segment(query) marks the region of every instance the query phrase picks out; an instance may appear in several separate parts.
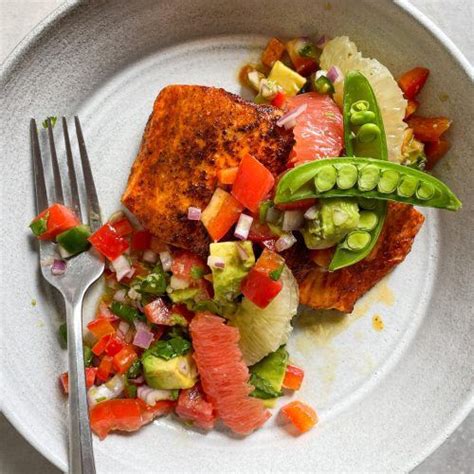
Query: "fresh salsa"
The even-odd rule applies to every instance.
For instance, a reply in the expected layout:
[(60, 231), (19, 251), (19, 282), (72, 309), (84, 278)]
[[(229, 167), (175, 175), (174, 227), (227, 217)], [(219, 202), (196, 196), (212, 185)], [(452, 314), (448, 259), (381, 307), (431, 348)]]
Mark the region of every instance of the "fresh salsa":
[[(368, 260), (390, 260), (391, 218), (412, 205), (458, 210), (462, 204), (445, 184), (427, 173), (450, 148), (444, 134), (452, 123), (446, 117), (426, 117), (416, 114), (420, 104), (418, 96), (429, 76), (429, 69), (416, 67), (394, 80), (389, 70), (374, 59), (365, 59), (347, 37), (328, 38), (324, 36), (315, 42), (305, 36), (287, 41), (272, 37), (262, 54), (260, 64), (248, 64), (239, 72), (242, 83), (254, 91), (257, 111), (274, 114), (272, 134), (290, 134), (292, 147), (280, 175), (265, 161), (246, 151), (237, 162), (217, 160), (213, 181), (205, 177), (193, 186), (213, 186), (209, 199), (204, 203), (189, 198), (178, 219), (205, 229), (209, 244), (204, 252), (175, 246), (175, 240), (148, 230), (130, 214), (119, 210), (94, 234), (69, 208), (57, 203), (40, 213), (29, 225), (37, 239), (56, 241), (58, 254), (50, 269), (59, 279), (67, 270), (68, 260), (92, 247), (106, 258), (105, 289), (84, 337), (84, 361), (92, 430), (102, 440), (112, 431), (136, 431), (157, 417), (173, 413), (185, 423), (207, 431), (221, 423), (238, 435), (248, 435), (267, 421), (278, 399), (290, 397), (304, 385), (304, 369), (293, 364), (286, 346), (292, 330), (291, 322), (301, 302), (316, 308), (347, 308), (305, 299), (305, 294), (321, 295), (329, 288), (308, 285), (303, 269), (309, 265), (326, 278), (338, 290), (340, 276), (347, 280)], [(315, 409), (300, 400), (286, 400), (279, 412), (293, 433), (305, 433), (319, 421)], [(414, 209), (409, 215), (415, 219), (408, 245), (394, 261), (402, 261), (423, 220)], [(59, 375), (62, 389), (68, 395), (68, 372)], [(387, 273), (378, 273), (356, 298)], [(60, 338), (67, 344), (66, 327), (60, 326)], [(371, 77), (371, 70), (379, 70), (379, 77)]]

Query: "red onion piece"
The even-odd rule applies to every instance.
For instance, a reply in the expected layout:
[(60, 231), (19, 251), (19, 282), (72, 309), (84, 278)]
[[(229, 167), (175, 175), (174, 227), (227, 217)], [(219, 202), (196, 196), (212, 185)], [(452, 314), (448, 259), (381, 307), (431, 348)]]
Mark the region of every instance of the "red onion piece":
[(283, 231), (291, 231), (296, 230), (302, 227), (304, 223), (304, 213), (300, 210), (288, 210), (284, 212), (282, 227)]
[(67, 265), (65, 261), (64, 260), (54, 259), (54, 260), (51, 267), (51, 273), (56, 276), (62, 275), (65, 273)]
[(133, 275), (134, 271), (129, 262), (127, 258), (123, 254), (111, 262), (111, 265), (116, 274), (117, 281), (119, 281), (125, 277), (130, 277)]
[(120, 334), (123, 339), (126, 335), (130, 327), (129, 323), (128, 323), (125, 321), (120, 321), (119, 325), (118, 326), (117, 332), (120, 333)]
[(207, 265), (211, 268), (215, 268), (224, 269), (225, 267), (225, 261), (222, 257), (216, 256), (209, 256), (207, 260)]
[(154, 338), (154, 336), (152, 332), (147, 327), (146, 330), (142, 327), (138, 329), (132, 342), (132, 344), (143, 349), (148, 349), (150, 345)]
[(201, 219), (201, 214), (202, 212), (200, 208), (194, 207), (188, 207), (187, 219), (189, 220), (196, 221), (200, 221)]
[(304, 113), (307, 107), (307, 104), (303, 104), (298, 107), (294, 109), (291, 110), (282, 116), (276, 123), (276, 125), (280, 127), (284, 126), (286, 128), (291, 128), (295, 126), (296, 124), (296, 118), (300, 116), (303, 112)]
[(238, 222), (234, 232), (234, 236), (239, 239), (242, 240), (248, 239), (247, 238), (254, 218), (245, 214), (241, 214)]
[(245, 261), (250, 257), (247, 251), (244, 247), (240, 242), (237, 242), (236, 247), (237, 245), (237, 249), (239, 256), (239, 258), (243, 261)]
[(125, 289), (121, 289), (117, 291), (116, 291), (113, 297), (114, 300), (119, 302), (124, 303), (126, 299), (126, 291)]
[(319, 49), (323, 49), (331, 38), (327, 35), (322, 35), (318, 40), (316, 43), (316, 45)]
[(156, 263), (158, 259), (158, 255), (153, 251), (149, 249), (148, 249), (146, 250), (145, 250), (142, 257), (145, 262), (152, 263), (152, 264)]
[(296, 242), (297, 240), (291, 232), (280, 237), (275, 243), (275, 247), (276, 251), (280, 252), (287, 249), (292, 247)]
[(318, 207), (316, 206), (310, 206), (312, 207), (308, 208), (304, 214), (304, 218), (310, 220), (311, 220), (315, 219), (318, 213)]
[(340, 69), (336, 66), (332, 66), (328, 71), (327, 73), (327, 77), (332, 83), (336, 83), (343, 79), (343, 75)]
[(147, 405), (151, 406), (155, 405), (157, 401), (165, 400), (169, 400), (173, 398), (172, 391), (170, 390), (163, 390), (150, 388), (148, 385), (143, 385), (137, 388), (137, 397), (144, 401)]
[(172, 257), (169, 251), (164, 251), (159, 253), (160, 260), (164, 271), (170, 271), (171, 269), (172, 261)]
[(136, 385), (138, 385), (142, 384), (145, 380), (143, 376), (141, 375), (133, 379), (129, 379), (130, 382)]

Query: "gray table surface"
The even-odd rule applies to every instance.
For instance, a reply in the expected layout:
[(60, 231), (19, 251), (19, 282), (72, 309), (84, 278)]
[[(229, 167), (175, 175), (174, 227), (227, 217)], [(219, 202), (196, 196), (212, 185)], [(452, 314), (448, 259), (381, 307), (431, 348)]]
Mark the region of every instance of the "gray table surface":
[[(418, 8), (439, 26), (454, 42), (472, 64), (474, 60), (474, 41), (473, 28), (474, 2), (470, 0), (412, 0), (412, 4)], [(40, 21), (63, 2), (56, 0), (0, 0), (0, 61), (3, 61), (20, 40)], [(435, 474), (474, 473), (474, 414), (472, 413), (445, 443), (413, 471), (417, 474), (431, 473)], [(61, 472), (51, 464), (22, 438), (4, 417), (0, 413), (0, 474), (57, 474)]]

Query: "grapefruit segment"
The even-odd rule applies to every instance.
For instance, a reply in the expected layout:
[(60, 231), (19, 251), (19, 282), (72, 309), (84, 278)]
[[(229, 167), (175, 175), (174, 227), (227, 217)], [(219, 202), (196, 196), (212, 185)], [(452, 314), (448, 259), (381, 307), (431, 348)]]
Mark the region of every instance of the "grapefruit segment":
[(240, 336), (238, 329), (227, 325), (222, 318), (208, 313), (198, 313), (190, 323), (190, 331), (193, 343), (195, 359), (201, 379), (202, 389), (216, 410), (218, 416), (234, 433), (246, 435), (263, 425), (270, 415), (261, 400), (248, 396), (253, 389), (249, 382), (249, 372), (244, 362), (238, 344)]
[(293, 166), (305, 162), (327, 157), (339, 157), (344, 145), (343, 139), (344, 135), (342, 114), (336, 104), (328, 95), (324, 95), (314, 92), (310, 92), (292, 97), (288, 99), (288, 104), (291, 109), (306, 104), (307, 108), (296, 120), (296, 125), (293, 130), (296, 142), (290, 156), (290, 162)]

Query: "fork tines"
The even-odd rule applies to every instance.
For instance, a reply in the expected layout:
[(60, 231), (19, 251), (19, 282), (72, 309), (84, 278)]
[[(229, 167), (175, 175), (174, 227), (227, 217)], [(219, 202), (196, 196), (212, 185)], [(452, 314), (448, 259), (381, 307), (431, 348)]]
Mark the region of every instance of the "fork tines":
[[(87, 205), (85, 214), (81, 202), (77, 178), (66, 118), (62, 116), (62, 122), (69, 179), (71, 200), (70, 206), (78, 216), (87, 215), (87, 220), (92, 232), (96, 231), (101, 225), (100, 209), (95, 185), (79, 119), (76, 115), (74, 118), (85, 190), (87, 198)], [(45, 170), (39, 142), (37, 125), (35, 119), (31, 119), (30, 127), (36, 198), (37, 212), (41, 212), (52, 204), (48, 197), (45, 175)], [(65, 204), (63, 185), (53, 133), (53, 125), (50, 118), (47, 118), (47, 128), (54, 184), (54, 202)]]

